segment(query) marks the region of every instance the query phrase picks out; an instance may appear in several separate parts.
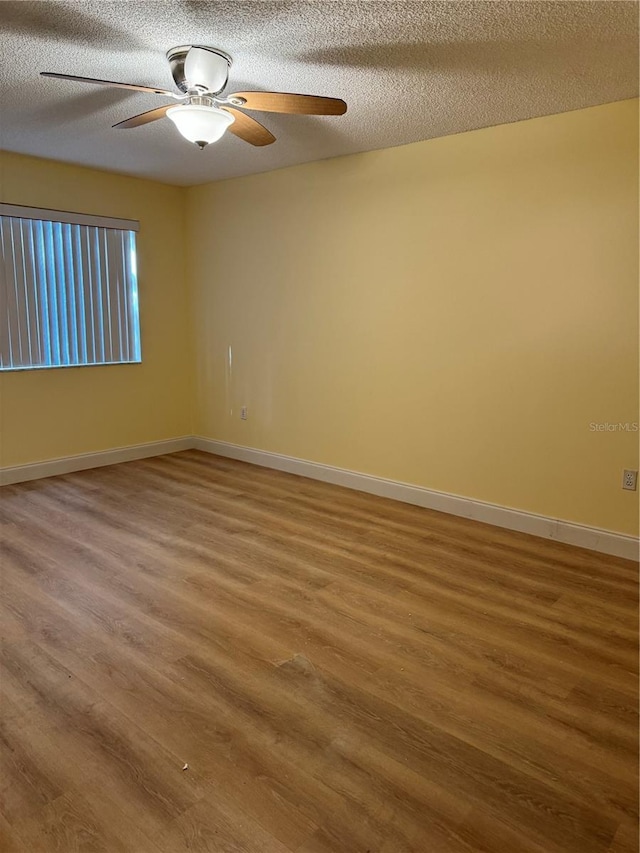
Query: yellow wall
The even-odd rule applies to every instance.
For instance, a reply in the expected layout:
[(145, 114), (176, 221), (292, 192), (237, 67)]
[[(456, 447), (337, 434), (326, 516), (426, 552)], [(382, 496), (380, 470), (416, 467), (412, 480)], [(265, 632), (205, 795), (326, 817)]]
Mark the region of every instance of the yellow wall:
[[(638, 468), (638, 433), (591, 432), (591, 422), (638, 422), (638, 101), (627, 101), (193, 188), (188, 191), (188, 245), (196, 341), (196, 432), (205, 436), (290, 455), (621, 532), (638, 533), (638, 494), (621, 491), (622, 468)], [(249, 420), (239, 419), (239, 406), (249, 406)]]
[(185, 190), (177, 187), (1, 152), (0, 157), (0, 200), (5, 202), (141, 220), (137, 242), (143, 362), (139, 364), (24, 371), (0, 374), (1, 410), (0, 464), (9, 466), (192, 434), (192, 390), (188, 302), (185, 289), (183, 237)]
[[(0, 154), (0, 197), (3, 201), (138, 219), (143, 364), (9, 373), (0, 375), (0, 465), (9, 466), (195, 433), (613, 530), (638, 533), (638, 494), (620, 490), (622, 468), (638, 468), (638, 433), (591, 431), (590, 423), (638, 422), (638, 101), (629, 101), (187, 189), (5, 153)], [(249, 420), (239, 419), (239, 406), (249, 406)]]

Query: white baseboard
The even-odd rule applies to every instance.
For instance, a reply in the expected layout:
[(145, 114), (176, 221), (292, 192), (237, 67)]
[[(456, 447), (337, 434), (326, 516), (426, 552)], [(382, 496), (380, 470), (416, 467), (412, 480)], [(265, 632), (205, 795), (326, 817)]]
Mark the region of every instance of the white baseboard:
[(459, 496), (288, 456), (197, 436), (184, 436), (178, 438), (118, 448), (0, 469), (0, 485), (6, 485), (171, 453), (194, 448), (214, 454), (326, 482), (501, 527), (632, 560), (639, 561), (639, 538), (598, 528), (590, 527)]
[(120, 463), (191, 449), (194, 445), (193, 439), (190, 435), (172, 439), (122, 447), (108, 450), (71, 456), (25, 465), (0, 468), (0, 485), (6, 485)]
[(291, 473), (466, 518), (596, 551), (637, 561), (639, 553), (639, 538), (610, 531), (543, 516), (485, 502), (317, 463), (280, 454), (237, 445), (194, 435), (192, 446), (203, 451)]

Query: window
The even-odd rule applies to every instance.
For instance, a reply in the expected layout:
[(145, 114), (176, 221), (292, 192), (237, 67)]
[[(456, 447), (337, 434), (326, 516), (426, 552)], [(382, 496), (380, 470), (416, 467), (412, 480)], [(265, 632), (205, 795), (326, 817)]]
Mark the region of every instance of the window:
[(0, 370), (125, 363), (141, 361), (136, 262), (136, 240), (137, 222), (0, 204), (0, 243), (2, 255), (0, 290)]

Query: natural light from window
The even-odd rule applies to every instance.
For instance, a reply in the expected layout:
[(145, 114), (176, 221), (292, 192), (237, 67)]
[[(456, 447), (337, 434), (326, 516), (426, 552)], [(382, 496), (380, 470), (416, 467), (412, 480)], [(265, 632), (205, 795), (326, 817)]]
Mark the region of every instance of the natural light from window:
[(0, 293), (0, 370), (97, 365), (140, 362), (141, 354), (136, 251), (136, 231), (127, 229), (20, 216), (0, 215), (0, 242), (2, 253)]

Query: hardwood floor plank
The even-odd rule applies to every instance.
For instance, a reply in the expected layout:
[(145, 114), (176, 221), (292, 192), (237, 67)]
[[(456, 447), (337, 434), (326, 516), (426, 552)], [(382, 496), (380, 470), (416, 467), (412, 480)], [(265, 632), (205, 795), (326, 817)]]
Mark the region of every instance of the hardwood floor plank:
[(111, 815), (116, 819), (109, 821), (99, 814), (105, 810), (105, 800), (101, 800), (98, 808), (94, 807), (77, 791), (68, 791), (48, 805), (38, 814), (29, 820), (21, 822), (17, 828), (17, 833), (31, 853), (48, 853), (53, 850), (69, 853), (128, 853), (134, 849), (137, 853), (161, 853), (154, 842), (142, 835), (132, 823), (123, 826), (123, 814)]
[(16, 833), (0, 812), (0, 849), (5, 853), (30, 853), (29, 850), (18, 837)]
[(189, 809), (171, 824), (167, 832), (157, 839), (161, 850), (171, 853), (176, 850), (186, 849), (195, 853), (218, 853), (223, 850), (227, 853), (243, 853), (248, 850), (257, 853), (289, 853), (290, 849), (286, 847), (248, 816), (240, 804), (230, 805), (224, 799), (213, 796), (205, 803), (201, 802)]
[(274, 853), (637, 853), (638, 789), (638, 572), (633, 563), (195, 451), (4, 487), (0, 507), (2, 576), (0, 676), (0, 755), (3, 761), (0, 845), (17, 853), (237, 851)]
[(638, 827), (632, 823), (624, 823), (620, 824), (608, 853), (638, 853), (639, 843)]

